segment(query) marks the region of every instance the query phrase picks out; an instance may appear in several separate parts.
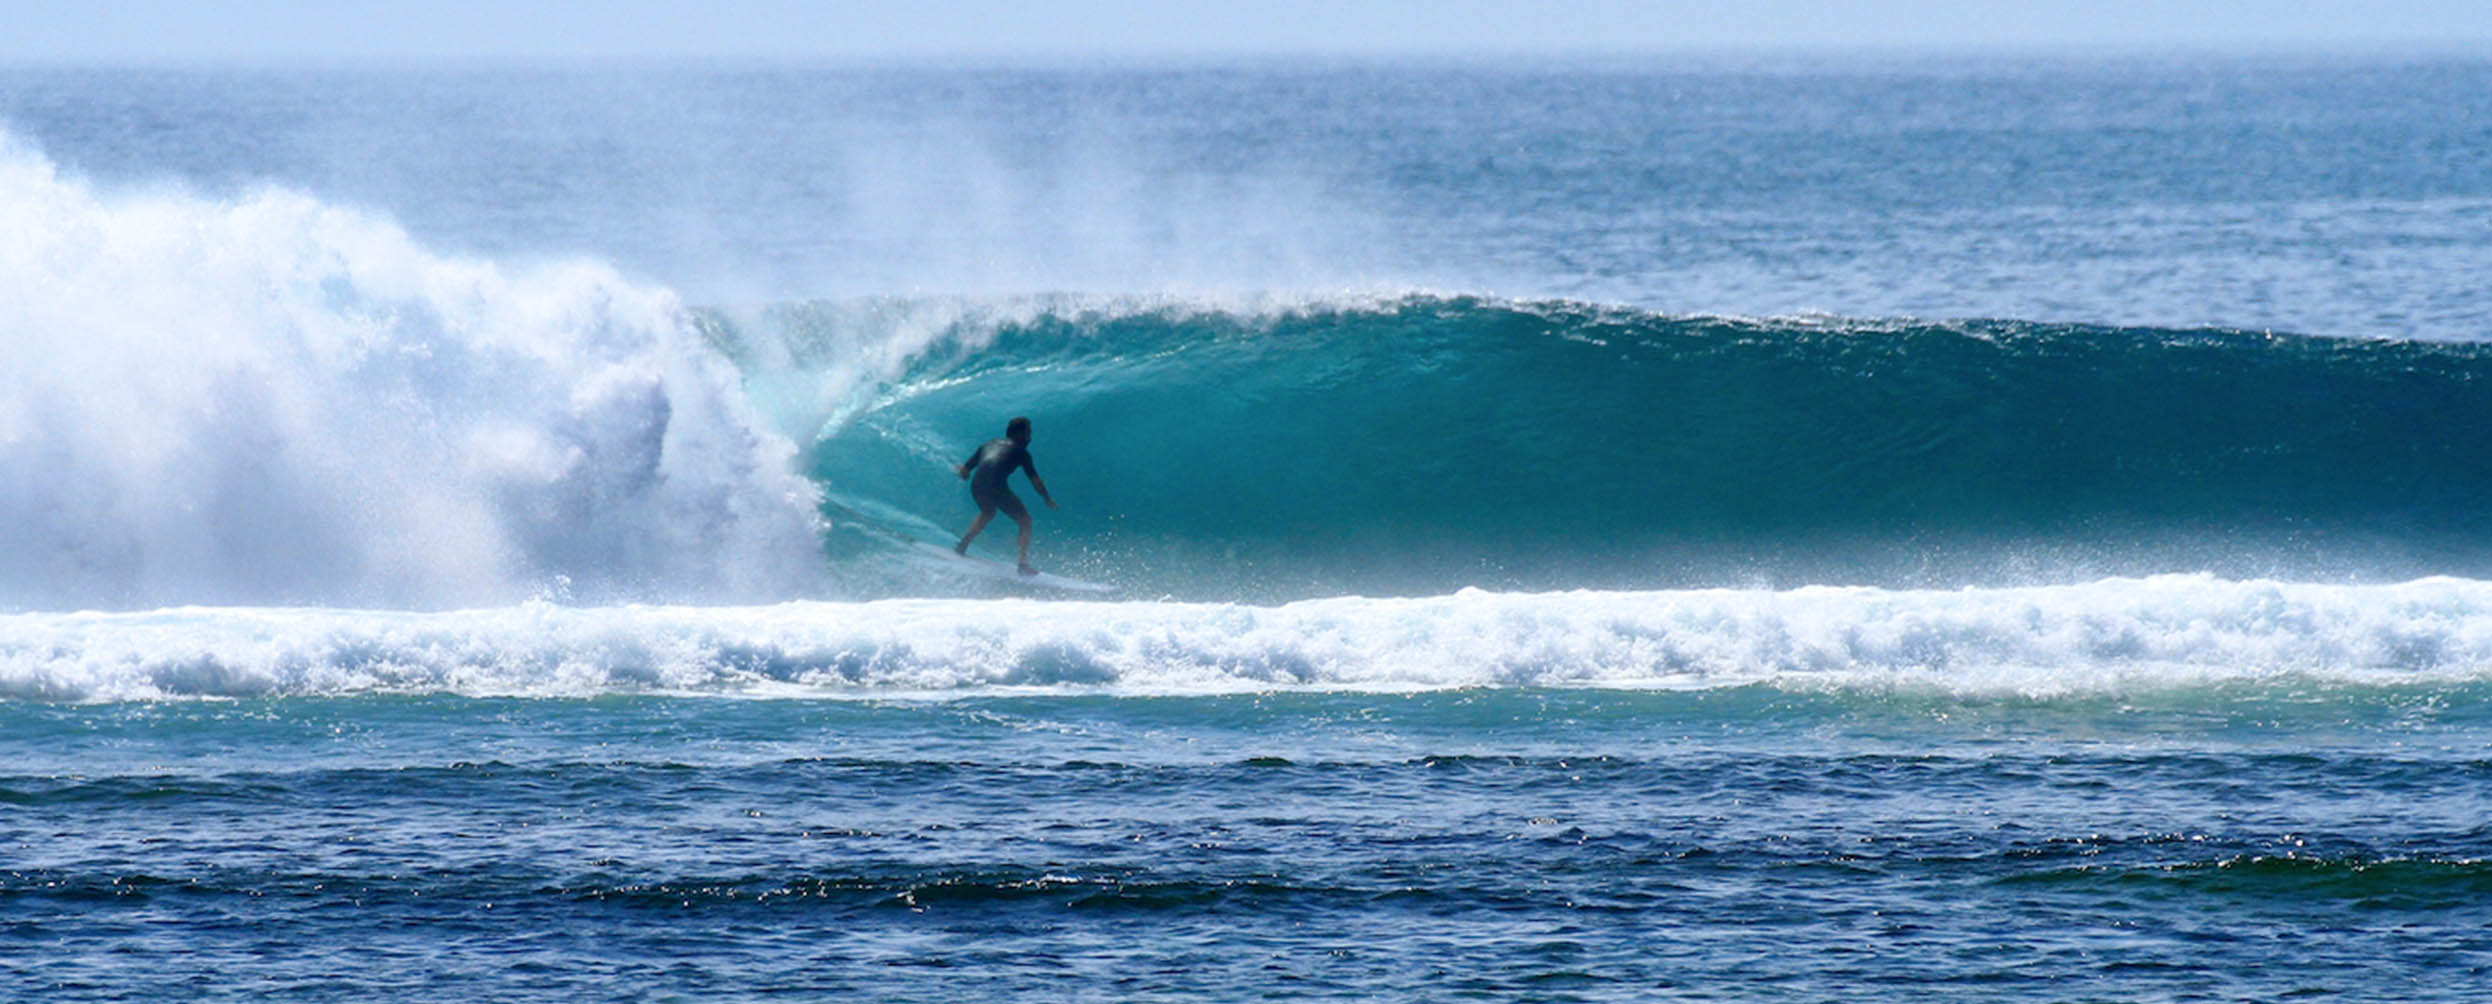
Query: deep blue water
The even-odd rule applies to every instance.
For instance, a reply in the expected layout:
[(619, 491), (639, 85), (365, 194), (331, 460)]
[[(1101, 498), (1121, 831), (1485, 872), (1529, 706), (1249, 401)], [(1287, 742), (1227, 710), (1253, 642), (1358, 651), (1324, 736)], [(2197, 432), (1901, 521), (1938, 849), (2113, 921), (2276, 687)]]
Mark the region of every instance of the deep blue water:
[(560, 701), (391, 696), (9, 709), (8, 869), (11, 993), (62, 1001), (176, 994), (224, 998), (817, 996), (917, 999), (1475, 998), (1962, 999), (2472, 999), (2487, 967), (2488, 710), (2481, 685), (2458, 694), (2339, 692), (2323, 714), (2292, 687), (2244, 687), (2146, 702), (1919, 699), (1753, 687), (1695, 693), (1519, 690), (1216, 697), (1030, 697), (911, 702), (607, 698)]
[[(0, 71), (0, 754), (0, 1000), (548, 1000), (2478, 1000), (2492, 974), (2492, 552), (2483, 545), (2492, 258), (2492, 62), (2385, 56), (1809, 57), (1101, 68)], [(962, 571), (938, 553), (971, 515), (949, 465), (1020, 413), (1061, 510), (1041, 510), (1035, 560), (1117, 592), (1065, 597)]]

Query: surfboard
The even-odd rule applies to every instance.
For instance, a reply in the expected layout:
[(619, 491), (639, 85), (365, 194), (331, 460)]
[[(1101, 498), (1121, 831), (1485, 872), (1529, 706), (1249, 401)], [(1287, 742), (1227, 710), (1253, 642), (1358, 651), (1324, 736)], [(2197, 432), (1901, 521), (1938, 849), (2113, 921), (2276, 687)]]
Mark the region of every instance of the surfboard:
[(1012, 564), (958, 555), (948, 547), (918, 542), (914, 548), (931, 560), (940, 562), (947, 570), (1040, 589), (1088, 593), (1108, 593), (1116, 591), (1115, 586), (1044, 572), (1024, 575)]

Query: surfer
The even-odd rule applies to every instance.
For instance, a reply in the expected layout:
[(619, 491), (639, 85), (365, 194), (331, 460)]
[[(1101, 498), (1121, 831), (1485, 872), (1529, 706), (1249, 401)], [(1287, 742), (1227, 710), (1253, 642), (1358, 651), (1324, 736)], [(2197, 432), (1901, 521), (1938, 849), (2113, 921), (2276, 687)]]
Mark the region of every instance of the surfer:
[(1029, 562), (1028, 554), (1032, 533), (1032, 519), (1022, 502), (1010, 489), (1006, 480), (1016, 468), (1026, 471), (1028, 480), (1050, 509), (1057, 508), (1026, 449), (1031, 439), (1031, 423), (1027, 417), (1014, 417), (1007, 423), (1005, 438), (983, 443), (955, 471), (961, 478), (970, 481), (970, 493), (980, 512), (954, 549), (965, 557), (967, 549), (999, 509), (1018, 523), (1019, 572), (1027, 576), (1038, 572)]

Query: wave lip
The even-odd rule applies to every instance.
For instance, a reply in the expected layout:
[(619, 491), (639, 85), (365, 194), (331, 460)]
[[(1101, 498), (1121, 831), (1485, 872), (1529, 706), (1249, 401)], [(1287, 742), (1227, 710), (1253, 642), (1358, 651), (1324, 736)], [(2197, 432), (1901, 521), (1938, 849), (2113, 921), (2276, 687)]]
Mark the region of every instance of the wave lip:
[(444, 613), (186, 608), (131, 614), (25, 614), (0, 617), (0, 696), (71, 701), (376, 693), (572, 696), (617, 692), (870, 697), (1029, 693), (1215, 694), (1272, 690), (1402, 691), (1484, 687), (1711, 688), (1758, 686), (1813, 691), (2015, 697), (2049, 701), (2284, 681), (2316, 688), (2463, 688), (2492, 681), (2492, 582), (2436, 578), (2391, 585), (2319, 585), (2175, 575), (2058, 586), (1947, 590), (1888, 590), (1864, 587), (1517, 594), (1472, 591), (1430, 598), (1334, 598), (1263, 607), (1228, 604), (914, 600), (737, 607), (568, 608), (545, 604)]

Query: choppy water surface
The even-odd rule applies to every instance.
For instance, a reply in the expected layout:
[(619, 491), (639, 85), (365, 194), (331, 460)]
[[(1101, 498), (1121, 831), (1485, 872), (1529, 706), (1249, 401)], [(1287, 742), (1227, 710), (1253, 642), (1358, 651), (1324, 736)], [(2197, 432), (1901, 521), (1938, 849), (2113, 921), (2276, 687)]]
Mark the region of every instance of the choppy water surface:
[(1464, 690), (1410, 694), (992, 697), (942, 701), (358, 697), (7, 708), (11, 765), (1, 780), (13, 993), (41, 999), (110, 1000), (167, 993), (322, 1000), (480, 992), (506, 1000), (796, 992), (904, 999), (1187, 999), (1230, 996), (1827, 999), (2345, 996), (2464, 1001), (2486, 958), (2492, 692), (2481, 684), (2361, 687), (2288, 679), (2042, 699), (1937, 690), (1756, 685), (1691, 691)]

